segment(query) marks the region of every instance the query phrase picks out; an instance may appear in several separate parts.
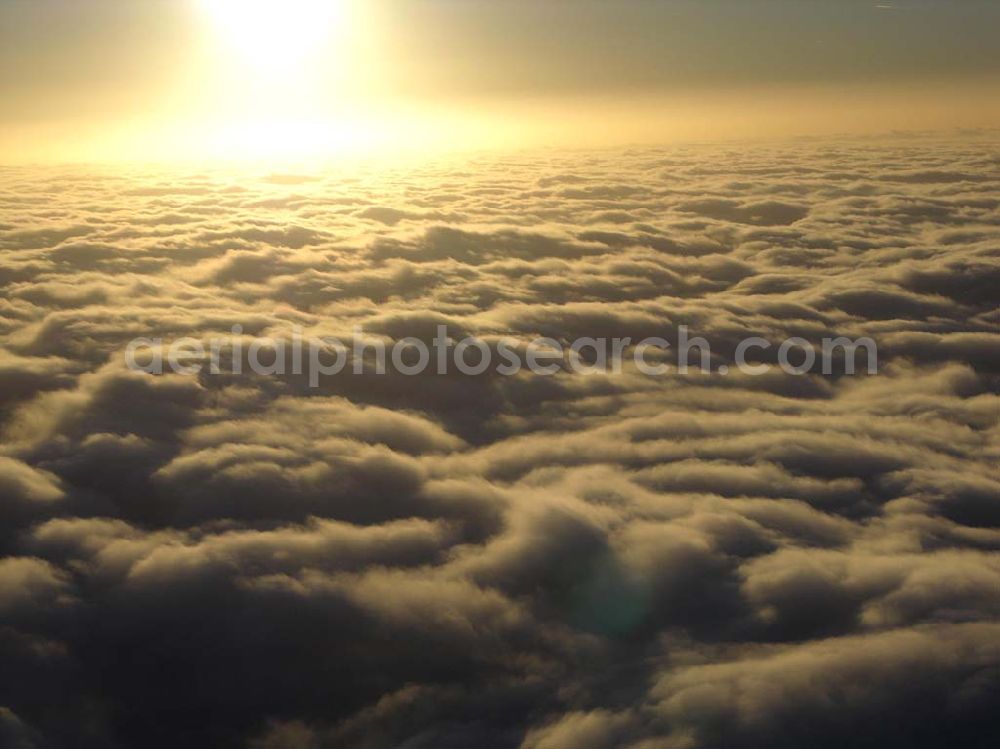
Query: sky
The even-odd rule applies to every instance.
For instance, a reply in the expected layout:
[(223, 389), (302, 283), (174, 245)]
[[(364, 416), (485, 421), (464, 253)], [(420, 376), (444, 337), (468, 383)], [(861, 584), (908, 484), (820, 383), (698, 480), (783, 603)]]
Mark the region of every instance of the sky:
[(974, 0), (577, 0), (0, 0), (0, 749), (995, 749), (1000, 746), (1000, 50), (1000, 3)]
[(490, 2), (483, 0), (250, 0), (1, 0), (0, 5), (0, 143), (5, 161), (202, 157), (208, 155), (343, 153), (383, 150), (432, 150), (441, 146), (588, 145), (694, 138), (991, 126), (997, 121), (1000, 56), (994, 39), (1000, 8), (987, 0), (900, 0), (896, 2), (793, 0), (561, 0)]

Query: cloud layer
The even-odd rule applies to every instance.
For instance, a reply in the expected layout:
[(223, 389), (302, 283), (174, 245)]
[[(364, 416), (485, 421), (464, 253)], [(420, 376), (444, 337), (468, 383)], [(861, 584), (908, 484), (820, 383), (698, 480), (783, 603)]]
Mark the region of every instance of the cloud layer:
[[(962, 142), (917, 139), (548, 154), (309, 174), (21, 168), (0, 171), (0, 420), (0, 744), (13, 747), (107, 749), (120, 747), (646, 749), (995, 745), (1000, 665), (1000, 315), (1000, 156), (995, 144), (971, 138)], [(384, 340), (429, 339), (438, 325), (484, 340), (672, 335), (683, 324), (711, 341), (716, 362), (729, 362), (740, 338), (870, 336), (879, 344), (879, 376), (643, 374), (534, 376), (338, 375), (313, 388), (298, 375), (149, 376), (126, 369), (123, 350), (134, 336), (210, 339), (241, 325), (246, 336), (349, 335), (356, 326)]]

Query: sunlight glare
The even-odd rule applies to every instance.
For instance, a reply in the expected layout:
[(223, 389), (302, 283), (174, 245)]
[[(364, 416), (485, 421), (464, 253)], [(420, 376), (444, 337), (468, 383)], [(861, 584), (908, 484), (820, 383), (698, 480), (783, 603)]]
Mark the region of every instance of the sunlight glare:
[(216, 32), (244, 62), (266, 71), (287, 71), (303, 63), (306, 59), (334, 41), (334, 35), (345, 31), (346, 0), (199, 0)]

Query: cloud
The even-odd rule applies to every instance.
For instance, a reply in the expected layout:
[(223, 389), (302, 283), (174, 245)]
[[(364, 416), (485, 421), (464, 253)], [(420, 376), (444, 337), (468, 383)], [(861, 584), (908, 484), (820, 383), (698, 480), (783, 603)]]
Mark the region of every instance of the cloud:
[(944, 734), (958, 735), (973, 745), (980, 744), (996, 679), (989, 674), (991, 642), (997, 637), (996, 624), (974, 624), (937, 628), (896, 631), (869, 637), (822, 640), (802, 647), (752, 654), (727, 662), (681, 668), (660, 678), (652, 689), (657, 717), (670, 722), (671, 732), (682, 737), (676, 746), (795, 746), (806, 738), (817, 746), (834, 746), (862, 732), (868, 741), (903, 742), (910, 746), (933, 746)]
[[(0, 248), (0, 743), (16, 747), (107, 749), (130, 747), (613, 749), (994, 745), (1000, 533), (1000, 370), (998, 163), (988, 142), (917, 138), (891, 141), (792, 142), (764, 147), (698, 147), (477, 158), (464, 165), (411, 166), (404, 173), (200, 174), (155, 167), (120, 173), (21, 168), (2, 173)], [(405, 337), (476, 336), (496, 354), (501, 340), (522, 354), (533, 337), (676, 337), (682, 325), (710, 342), (716, 374), (581, 374), (564, 365), (556, 376), (387, 375), (340, 373), (311, 388), (304, 374), (147, 375), (125, 368), (129, 340), (230, 337), (238, 324), (245, 344), (262, 335), (291, 344), (292, 331), (391, 344)], [(773, 363), (784, 338), (870, 337), (878, 343), (879, 374), (742, 374), (733, 366), (737, 343), (751, 335), (771, 343), (759, 361)]]
[(0, 561), (0, 609), (6, 617), (30, 616), (43, 609), (65, 602), (70, 589), (68, 575), (42, 559), (13, 557), (7, 557)]

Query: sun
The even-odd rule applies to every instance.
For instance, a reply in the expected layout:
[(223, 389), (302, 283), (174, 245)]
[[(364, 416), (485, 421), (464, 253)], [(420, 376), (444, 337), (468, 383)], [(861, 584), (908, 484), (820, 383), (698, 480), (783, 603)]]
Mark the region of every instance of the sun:
[(239, 57), (242, 62), (266, 71), (290, 71), (335, 42), (334, 37), (342, 34), (344, 30), (347, 0), (198, 0), (214, 30), (225, 43), (230, 53)]

